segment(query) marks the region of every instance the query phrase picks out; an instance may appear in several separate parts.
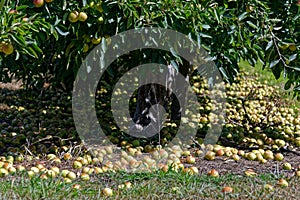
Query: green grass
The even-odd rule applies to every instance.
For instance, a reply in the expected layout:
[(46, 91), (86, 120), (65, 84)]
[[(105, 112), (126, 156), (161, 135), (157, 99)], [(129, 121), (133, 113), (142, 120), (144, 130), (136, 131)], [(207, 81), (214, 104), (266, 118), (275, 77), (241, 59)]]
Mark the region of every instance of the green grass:
[[(0, 187), (0, 191), (1, 199), (103, 199), (104, 197), (100, 191), (107, 186), (113, 189), (114, 195), (107, 199), (287, 199), (287, 194), (290, 199), (297, 199), (300, 195), (300, 178), (293, 177), (289, 182), (290, 186), (285, 189), (275, 185), (279, 178), (271, 174), (265, 174), (254, 177), (249, 177), (229, 174), (215, 178), (204, 175), (191, 175), (170, 171), (166, 173), (162, 172), (142, 173), (125, 173), (120, 172), (93, 176), (92, 180), (87, 182), (79, 181), (74, 182), (82, 186), (79, 190), (72, 187), (74, 183), (66, 184), (61, 182), (59, 178), (46, 180), (35, 177), (30, 179), (25, 175), (12, 176), (1, 180)], [(118, 186), (126, 181), (130, 181), (133, 184), (131, 189), (119, 189)], [(223, 194), (221, 191), (224, 186), (231, 186), (235, 191), (230, 194)], [(268, 191), (263, 187), (267, 182), (275, 187), (273, 191)]]
[(288, 91), (284, 89), (284, 86), (288, 79), (284, 78), (282, 73), (280, 78), (276, 80), (275, 76), (273, 74), (270, 69), (266, 68), (264, 69), (263, 70), (262, 65), (258, 64), (254, 67), (250, 65), (245, 61), (243, 61), (239, 63), (239, 64), (241, 71), (248, 72), (251, 77), (257, 78), (258, 81), (264, 84), (278, 88), (278, 89), (282, 94), (282, 99), (286, 101), (290, 108), (292, 108), (296, 110), (299, 110), (300, 106), (300, 102), (293, 98), (293, 91), (289, 90)]

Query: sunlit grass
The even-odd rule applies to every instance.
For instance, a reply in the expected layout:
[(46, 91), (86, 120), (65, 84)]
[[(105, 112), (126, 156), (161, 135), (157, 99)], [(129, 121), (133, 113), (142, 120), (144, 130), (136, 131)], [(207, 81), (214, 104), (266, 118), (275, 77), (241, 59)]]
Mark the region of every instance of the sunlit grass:
[[(103, 199), (104, 197), (101, 192), (104, 187), (109, 187), (113, 189), (114, 195), (107, 199), (200, 199), (272, 199), (286, 199), (286, 194), (290, 197), (299, 197), (300, 193), (300, 179), (295, 176), (289, 180), (290, 187), (284, 188), (275, 185), (279, 178), (271, 174), (258, 175), (257, 177), (250, 177), (238, 175), (228, 174), (216, 178), (205, 175), (190, 175), (185, 173), (170, 171), (166, 173), (159, 171), (160, 172), (142, 173), (110, 173), (99, 175), (94, 175), (93, 180), (87, 182), (78, 180), (73, 183), (66, 184), (62, 182), (60, 178), (50, 179), (44, 180), (37, 177), (29, 179), (24, 173), (14, 177), (10, 177), (1, 180), (0, 187), (0, 191), (1, 199)], [(233, 193), (225, 195), (221, 191), (224, 186), (229, 186), (234, 189)], [(132, 187), (128, 189), (126, 188), (121, 189), (117, 186), (127, 181), (132, 182)], [(274, 191), (268, 191), (263, 187), (268, 183), (274, 187)], [(79, 184), (81, 189), (74, 189), (73, 184)]]

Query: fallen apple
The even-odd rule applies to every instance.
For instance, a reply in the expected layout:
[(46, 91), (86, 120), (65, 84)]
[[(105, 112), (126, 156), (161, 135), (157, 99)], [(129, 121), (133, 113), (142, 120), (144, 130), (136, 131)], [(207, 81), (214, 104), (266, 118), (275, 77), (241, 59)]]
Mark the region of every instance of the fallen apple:
[(282, 178), (278, 180), (277, 185), (283, 187), (288, 187), (288, 183), (284, 178), (283, 180)]
[(284, 170), (291, 170), (292, 169), (292, 165), (290, 163), (286, 162), (282, 164), (284, 165), (282, 166)]
[(232, 193), (233, 192), (233, 188), (229, 186), (226, 186), (222, 188), (222, 193)]
[(213, 169), (209, 171), (208, 174), (210, 176), (214, 177), (218, 177), (219, 175), (218, 171), (215, 169)]
[(284, 158), (283, 154), (281, 153), (276, 153), (274, 156), (274, 160), (278, 161), (282, 161)]
[(112, 196), (113, 194), (113, 190), (110, 188), (105, 188), (102, 190), (102, 194), (105, 196)]
[(189, 156), (186, 158), (186, 162), (189, 164), (194, 164), (195, 162), (195, 157), (191, 156)]

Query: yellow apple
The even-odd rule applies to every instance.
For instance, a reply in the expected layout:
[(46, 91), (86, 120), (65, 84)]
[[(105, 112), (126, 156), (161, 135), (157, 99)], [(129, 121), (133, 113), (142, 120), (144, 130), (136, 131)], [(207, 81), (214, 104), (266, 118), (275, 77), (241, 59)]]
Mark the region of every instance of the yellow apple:
[(13, 53), (14, 49), (13, 45), (11, 44), (6, 44), (2, 46), (2, 51), (7, 55), (9, 55)]
[(82, 22), (86, 21), (88, 17), (86, 13), (84, 12), (80, 12), (78, 16), (78, 20)]

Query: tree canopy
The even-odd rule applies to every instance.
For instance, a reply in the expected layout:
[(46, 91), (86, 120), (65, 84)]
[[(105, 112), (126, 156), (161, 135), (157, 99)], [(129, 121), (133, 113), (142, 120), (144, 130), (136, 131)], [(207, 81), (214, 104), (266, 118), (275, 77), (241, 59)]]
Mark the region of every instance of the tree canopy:
[[(109, 45), (109, 37), (126, 30), (143, 27), (160, 27), (175, 30), (190, 36), (210, 54), (226, 81), (232, 82), (239, 70), (238, 63), (242, 60), (246, 60), (253, 66), (258, 63), (265, 68), (270, 68), (277, 79), (281, 76), (286, 77), (285, 89), (293, 88), (296, 93), (300, 90), (300, 76), (299, 57), (300, 45), (299, 41), (300, 19), (300, 2), (296, 0), (277, 0), (273, 1), (261, 0), (240, 1), (234, 0), (211, 1), (207, 0), (200, 1), (194, 0), (185, 1), (175, 0), (144, 1), (134, 0), (96, 0), (92, 1), (88, 0), (78, 1), (74, 0), (50, 1), (52, 0), (14, 1), (0, 0), (0, 7), (1, 18), (0, 25), (0, 81), (9, 81), (13, 77), (22, 79), (25, 85), (38, 88), (42, 87), (45, 82), (51, 83), (56, 86), (61, 85), (70, 90), (81, 63), (88, 53), (98, 44)], [(171, 61), (163, 57), (160, 61), (166, 63)], [(137, 59), (125, 60), (129, 65)], [(176, 62), (180, 63), (180, 58), (176, 58)]]

